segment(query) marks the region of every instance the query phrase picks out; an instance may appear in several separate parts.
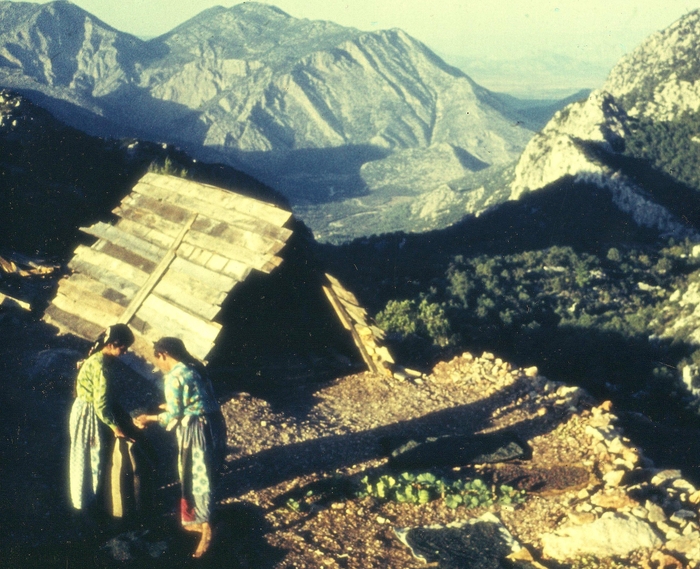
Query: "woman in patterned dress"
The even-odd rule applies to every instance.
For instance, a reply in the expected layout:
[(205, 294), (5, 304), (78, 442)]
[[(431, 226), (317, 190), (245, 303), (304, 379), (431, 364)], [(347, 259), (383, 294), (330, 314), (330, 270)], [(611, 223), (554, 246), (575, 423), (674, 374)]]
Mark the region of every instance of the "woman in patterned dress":
[(142, 415), (133, 420), (140, 429), (150, 423), (157, 422), (169, 431), (175, 428), (178, 447), (178, 470), (182, 492), (180, 506), (181, 522), (185, 530), (201, 533), (201, 538), (193, 557), (201, 557), (209, 547), (212, 533), (210, 520), (217, 474), (224, 457), (226, 430), (225, 423), (211, 383), (202, 364), (188, 353), (181, 339), (172, 337), (163, 337), (154, 344), (154, 353), (158, 367), (164, 372), (165, 411), (157, 415)]
[(69, 487), (72, 506), (78, 510), (93, 509), (98, 506), (96, 498), (101, 492), (112, 438), (125, 437), (123, 430), (117, 423), (117, 412), (112, 391), (111, 366), (115, 359), (125, 353), (134, 340), (132, 331), (124, 324), (116, 324), (106, 329), (98, 338), (80, 368), (76, 382), (75, 391), (76, 397), (72, 406), (69, 423), (70, 443)]

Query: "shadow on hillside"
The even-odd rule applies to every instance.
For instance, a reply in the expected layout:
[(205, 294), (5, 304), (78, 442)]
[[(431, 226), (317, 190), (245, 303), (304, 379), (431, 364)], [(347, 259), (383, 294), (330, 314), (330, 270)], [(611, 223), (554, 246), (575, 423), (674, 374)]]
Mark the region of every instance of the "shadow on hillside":
[(420, 234), (395, 233), (359, 239), (342, 246), (318, 245), (319, 255), (330, 271), (355, 293), (364, 305), (373, 311), (379, 311), (389, 298), (410, 298), (416, 295), (417, 288), (434, 279), (444, 279), (446, 268), (456, 255), (472, 258), (481, 255), (502, 256), (543, 249), (554, 246), (569, 246), (578, 252), (598, 251), (627, 242), (652, 243), (659, 237), (657, 231), (637, 226), (630, 216), (620, 211), (613, 202), (610, 191), (588, 183), (575, 183), (573, 177), (569, 176), (543, 189), (527, 194), (518, 200), (503, 203), (477, 217), (469, 217), (449, 228)]
[(221, 147), (212, 151), (218, 153), (219, 159), (230, 163), (232, 155), (248, 171), (283, 194), (295, 204), (323, 204), (343, 201), (353, 197), (360, 197), (368, 194), (368, 188), (360, 173), (361, 167), (367, 162), (384, 159), (391, 151), (370, 145), (344, 145), (330, 148), (307, 148), (284, 151), (266, 152), (243, 152)]
[(613, 154), (605, 151), (600, 144), (592, 143), (581, 143), (587, 152), (612, 169), (621, 171), (643, 189), (653, 201), (666, 208), (677, 217), (679, 221), (686, 224), (688, 228), (696, 230), (700, 225), (700, 192), (687, 185), (682, 183), (665, 173), (653, 167), (648, 160), (638, 159), (620, 154)]
[[(287, 480), (314, 473), (331, 473), (338, 469), (386, 456), (385, 442), (451, 435), (471, 435), (491, 426), (490, 418), (495, 410), (505, 406), (530, 389), (528, 379), (520, 379), (511, 385), (485, 398), (469, 404), (442, 410), (414, 419), (395, 423), (355, 433), (329, 436), (273, 448), (229, 462), (223, 485), (223, 496), (238, 496), (248, 491), (266, 488)], [(561, 415), (554, 413), (512, 425), (504, 432), (513, 433), (524, 441), (554, 429), (567, 416), (563, 410)]]

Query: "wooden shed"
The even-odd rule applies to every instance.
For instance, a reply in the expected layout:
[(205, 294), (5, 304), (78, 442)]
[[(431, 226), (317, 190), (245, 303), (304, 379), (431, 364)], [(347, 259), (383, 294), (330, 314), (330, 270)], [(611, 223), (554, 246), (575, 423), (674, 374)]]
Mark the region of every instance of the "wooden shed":
[[(101, 222), (81, 230), (97, 238), (92, 246), (78, 246), (69, 264), (72, 274), (60, 280), (56, 296), (44, 314), (45, 321), (59, 328), (61, 333), (70, 333), (92, 341), (108, 326), (117, 322), (128, 324), (137, 336), (131, 351), (147, 361), (152, 361), (152, 343), (162, 336), (179, 336), (195, 357), (205, 361), (219, 334), (221, 325), (214, 320), (228, 294), (253, 271), (269, 273), (282, 263), (280, 252), (293, 232), (285, 226), (291, 217), (291, 212), (271, 204), (227, 190), (177, 177), (147, 173), (113, 211), (118, 219), (112, 224)], [(127, 358), (127, 363), (145, 375), (149, 373), (152, 366), (137, 358)]]

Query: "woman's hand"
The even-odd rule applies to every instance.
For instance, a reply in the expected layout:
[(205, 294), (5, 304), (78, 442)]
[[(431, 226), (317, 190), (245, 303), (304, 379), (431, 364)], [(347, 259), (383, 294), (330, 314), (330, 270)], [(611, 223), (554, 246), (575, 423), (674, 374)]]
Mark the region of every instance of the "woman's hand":
[(133, 422), (136, 427), (140, 429), (144, 429), (149, 423), (157, 421), (157, 416), (151, 415), (142, 414), (134, 418)]
[(120, 427), (116, 427), (113, 431), (115, 436), (115, 438), (123, 438), (129, 441), (133, 442), (135, 440), (130, 437), (127, 436)]

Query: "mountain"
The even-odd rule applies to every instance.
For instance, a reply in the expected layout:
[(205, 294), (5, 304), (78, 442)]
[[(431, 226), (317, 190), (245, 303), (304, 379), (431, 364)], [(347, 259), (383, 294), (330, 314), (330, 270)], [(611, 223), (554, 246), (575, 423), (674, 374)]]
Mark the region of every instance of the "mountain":
[[(424, 194), (447, 195), (461, 203), (464, 215), (475, 198), (464, 194), (485, 186), (472, 183), (453, 184), (483, 169), (500, 168), (516, 159), (533, 134), (490, 92), (441, 59), (421, 43), (397, 29), (368, 33), (327, 22), (296, 19), (272, 6), (249, 2), (227, 8), (215, 6), (160, 37), (145, 41), (118, 31), (71, 3), (61, 0), (44, 4), (0, 2), (0, 85), (18, 89), (71, 125), (97, 135), (133, 136), (176, 144), (199, 159), (227, 163), (248, 172), (283, 193), (321, 239), (348, 238), (370, 231), (406, 229), (438, 223), (435, 217), (421, 219), (405, 207), (406, 202)], [(391, 179), (401, 163), (411, 164), (396, 181)], [(380, 219), (373, 223), (357, 223), (358, 217)], [(444, 170), (434, 167), (435, 162), (449, 165)]]
[[(685, 132), (699, 109), (700, 74), (694, 54), (700, 41), (700, 13), (695, 11), (682, 18), (667, 29), (653, 35), (614, 67), (602, 89), (593, 92), (587, 100), (570, 105), (557, 113), (541, 132), (529, 142), (517, 165), (511, 188), (511, 199), (518, 199), (527, 192), (538, 190), (567, 176), (593, 182), (611, 191), (618, 206), (632, 215), (637, 223), (658, 229), (668, 235), (698, 239), (698, 233), (685, 221), (681, 203), (671, 207), (674, 196), (647, 188), (645, 163), (651, 162), (655, 169), (696, 190), (700, 189), (691, 176), (681, 177), (679, 165), (688, 153), (690, 163), (696, 162), (696, 144), (692, 134)], [(638, 161), (619, 162), (623, 155)]]
[[(700, 251), (700, 135), (700, 67), (696, 56), (700, 40), (700, 10), (689, 13), (667, 28), (652, 35), (614, 67), (602, 88), (591, 93), (587, 99), (573, 103), (556, 113), (548, 124), (527, 145), (515, 169), (510, 188), (510, 200), (523, 204), (539, 195), (544, 196), (565, 187), (585, 195), (593, 187), (606, 194), (616, 208), (638, 228), (649, 230), (668, 242), (674, 252), (670, 257), (657, 246), (643, 254), (648, 272), (657, 262), (655, 272), (673, 276), (674, 281), (659, 286), (645, 282), (638, 284), (657, 296), (646, 309), (645, 325), (635, 331), (657, 343), (670, 342), (683, 347), (684, 357), (677, 355), (673, 364), (687, 387), (697, 394), (700, 383), (700, 339), (696, 332), (700, 325), (698, 288), (700, 279), (696, 261)], [(589, 228), (592, 233), (605, 230), (603, 219)], [(620, 249), (616, 245), (608, 258), (618, 258)]]

